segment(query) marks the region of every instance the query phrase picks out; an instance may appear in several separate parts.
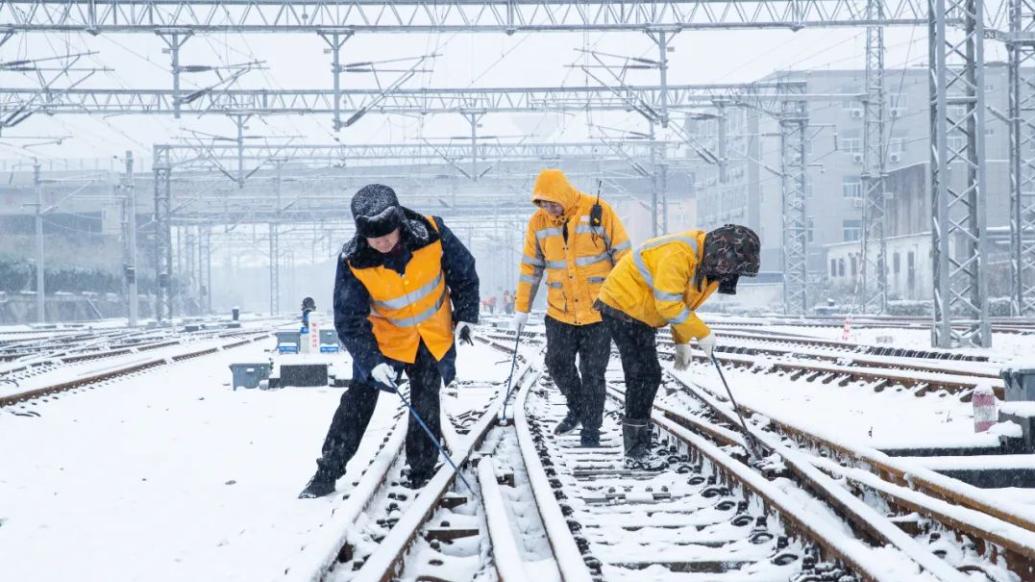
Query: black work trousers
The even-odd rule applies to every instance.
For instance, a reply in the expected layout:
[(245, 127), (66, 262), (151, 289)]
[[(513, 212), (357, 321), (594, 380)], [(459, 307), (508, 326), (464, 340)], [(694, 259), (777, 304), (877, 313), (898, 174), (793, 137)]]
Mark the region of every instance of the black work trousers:
[[(356, 452), (374, 411), (381, 391), (373, 381), (361, 383), (354, 380), (342, 397), (333, 417), (322, 448), (322, 457), (317, 461), (320, 470), (333, 479), (337, 479), (345, 473), (346, 465)], [(411, 364), (395, 364), (402, 366), (409, 380), (410, 389), (409, 394), (410, 403), (435, 435), (437, 441), (441, 444), (440, 405), (439, 392), (442, 381), (437, 362), (422, 341), (415, 362)], [(411, 412), (405, 444), (407, 460), (413, 474), (430, 473), (434, 468), (438, 455), (438, 450)], [(397, 399), (397, 395), (387, 394), (388, 398)]]
[(619, 351), (626, 385), (625, 418), (632, 420), (649, 420), (654, 399), (662, 380), (662, 370), (658, 359), (656, 345), (656, 329), (638, 321), (619, 318), (604, 311), (602, 314), (604, 323), (608, 329)]
[[(596, 431), (601, 427), (605, 393), (605, 374), (610, 356), (610, 337), (606, 327), (601, 323), (582, 325), (573, 325), (561, 322), (550, 317), (545, 317), (547, 344), (546, 367), (559, 389), (566, 398), (569, 411), (581, 422), (583, 430)], [(576, 355), (580, 364), (576, 370)]]

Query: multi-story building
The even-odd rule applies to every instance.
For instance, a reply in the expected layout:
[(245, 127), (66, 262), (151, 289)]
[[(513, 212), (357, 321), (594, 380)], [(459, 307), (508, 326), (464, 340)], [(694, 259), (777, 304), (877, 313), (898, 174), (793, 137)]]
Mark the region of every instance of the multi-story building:
[[(860, 98), (865, 90), (864, 70), (823, 70), (783, 73), (767, 77), (764, 81), (805, 81), (809, 95), (830, 95), (830, 99), (812, 99), (808, 103), (806, 212), (808, 216), (809, 281), (828, 282), (830, 275), (827, 246), (861, 240), (863, 225), (863, 107)], [(782, 226), (779, 125), (771, 114), (754, 108), (726, 106), (725, 111), (727, 137), (725, 147), (728, 163), (723, 178), (716, 166), (701, 166), (696, 177), (699, 222), (704, 229), (735, 221), (758, 229), (763, 245), (762, 270), (782, 271)], [(921, 175), (925, 193), (929, 158), (929, 93), (927, 66), (886, 71), (887, 172), (892, 173), (921, 163), (922, 167), (909, 173), (913, 182)], [(986, 196), (987, 222), (991, 230), (1009, 224), (1008, 128), (1001, 119), (991, 112), (986, 113)], [(909, 218), (889, 211), (887, 232), (889, 237), (930, 231), (930, 197), (913, 194)], [(993, 62), (985, 67), (985, 100), (991, 111), (1007, 111), (1007, 67)], [(719, 152), (717, 117), (688, 120), (688, 133)], [(930, 278), (929, 274), (912, 279), (917, 290)], [(894, 198), (896, 186), (888, 184), (888, 200)]]

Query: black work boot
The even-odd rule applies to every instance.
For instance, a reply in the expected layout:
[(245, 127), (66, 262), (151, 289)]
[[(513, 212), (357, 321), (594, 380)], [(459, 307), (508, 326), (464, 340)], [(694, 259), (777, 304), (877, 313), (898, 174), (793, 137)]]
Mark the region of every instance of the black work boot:
[(436, 466), (428, 468), (416, 468), (410, 467), (404, 474), (401, 483), (404, 487), (411, 489), (419, 489), (426, 485), (436, 473)]
[(327, 496), (335, 491), (336, 477), (322, 468), (319, 468), (314, 475), (299, 495), (299, 499), (315, 498)]
[(667, 468), (668, 464), (666, 459), (659, 456), (652, 449), (651, 444), (652, 428), (647, 419), (626, 419), (623, 423), (623, 441), (625, 453), (625, 468), (633, 470), (659, 471)]
[(600, 434), (599, 430), (589, 429), (583, 427), (580, 433), (580, 447), (595, 448), (600, 447)]
[(569, 411), (563, 420), (555, 427), (554, 434), (559, 435), (568, 433), (574, 430), (580, 423), (577, 417), (574, 413)]

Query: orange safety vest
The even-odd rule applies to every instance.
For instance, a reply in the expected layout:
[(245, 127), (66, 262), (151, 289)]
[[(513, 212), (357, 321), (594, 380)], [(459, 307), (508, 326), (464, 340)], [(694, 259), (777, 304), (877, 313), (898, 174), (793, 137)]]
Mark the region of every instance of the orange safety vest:
[[(371, 295), (371, 312), (369, 318), (380, 350), (385, 357), (405, 363), (414, 363), (421, 339), (437, 361), (441, 360), (453, 345), (453, 328), (451, 303), (441, 264), (443, 250), (440, 239), (433, 243), (414, 251), (402, 274), (384, 266), (362, 268), (348, 267)], [(432, 217), (428, 217), (432, 227), (438, 230), (438, 226)]]

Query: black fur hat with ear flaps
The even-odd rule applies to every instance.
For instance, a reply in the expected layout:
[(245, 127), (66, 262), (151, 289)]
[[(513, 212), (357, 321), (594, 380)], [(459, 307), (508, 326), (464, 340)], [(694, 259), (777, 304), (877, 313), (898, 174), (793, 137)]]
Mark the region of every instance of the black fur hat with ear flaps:
[(353, 197), (351, 203), (351, 210), (356, 226), (357, 232), (360, 236), (368, 238), (377, 238), (388, 234), (401, 226), (404, 214), (394, 190), (387, 186), (379, 184), (370, 184), (360, 189)]

